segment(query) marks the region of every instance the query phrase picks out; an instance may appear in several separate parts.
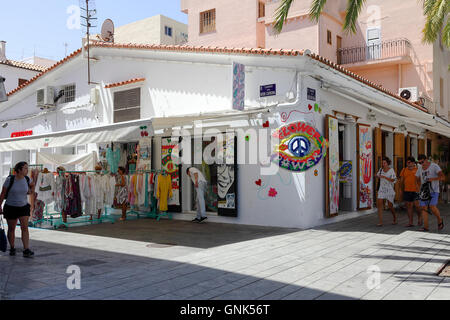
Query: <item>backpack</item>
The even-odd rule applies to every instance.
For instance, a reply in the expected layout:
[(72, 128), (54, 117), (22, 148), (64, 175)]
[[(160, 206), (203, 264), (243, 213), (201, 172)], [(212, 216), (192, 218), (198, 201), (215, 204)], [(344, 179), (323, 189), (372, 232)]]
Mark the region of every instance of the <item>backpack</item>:
[(419, 194), (419, 199), (422, 201), (431, 201), (432, 197), (431, 192), (431, 182), (428, 181), (423, 184), (422, 185)]
[[(15, 179), (15, 175), (11, 175), (9, 176), (10, 180), (9, 185), (6, 192), (5, 197), (5, 201), (8, 197), (8, 195), (14, 183)], [(27, 176), (25, 176), (25, 178), (27, 182), (29, 189), (30, 187), (30, 178)]]

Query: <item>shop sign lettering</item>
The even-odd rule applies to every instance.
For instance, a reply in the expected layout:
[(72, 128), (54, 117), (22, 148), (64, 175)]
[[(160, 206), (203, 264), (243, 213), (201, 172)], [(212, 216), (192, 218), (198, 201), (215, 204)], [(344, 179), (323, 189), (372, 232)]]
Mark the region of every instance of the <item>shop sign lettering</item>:
[(33, 131), (31, 129), (30, 131), (26, 131), (14, 132), (11, 134), (11, 138), (13, 138), (29, 136), (33, 135)]
[(303, 172), (317, 165), (326, 155), (328, 143), (318, 130), (306, 122), (294, 122), (281, 127), (273, 133), (274, 138), (280, 139), (280, 143), (275, 149), (274, 162), (284, 169), (296, 172)]

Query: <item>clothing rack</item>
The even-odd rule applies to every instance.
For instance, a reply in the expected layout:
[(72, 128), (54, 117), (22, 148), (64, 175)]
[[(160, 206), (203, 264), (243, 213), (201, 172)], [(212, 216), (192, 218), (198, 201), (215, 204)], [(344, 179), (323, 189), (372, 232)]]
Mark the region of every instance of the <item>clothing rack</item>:
[[(63, 213), (61, 210), (59, 219), (52, 228), (56, 229), (61, 225), (67, 228), (71, 225), (74, 224), (87, 223), (91, 223), (91, 226), (95, 222), (103, 223), (103, 221), (109, 221), (113, 224), (115, 223), (115, 219), (110, 217), (107, 213), (107, 208), (105, 205), (104, 211), (99, 219), (92, 218), (91, 219), (83, 214), (82, 216), (75, 218), (70, 218), (70, 216), (67, 216), (67, 222), (63, 222)], [(68, 174), (76, 174), (97, 173), (106, 174), (110, 171), (98, 171), (92, 170), (94, 171), (61, 171), (58, 173), (60, 176)], [(69, 218), (71, 220), (69, 223)]]
[[(152, 192), (151, 200), (151, 204), (149, 203), (151, 210), (152, 211), (143, 211), (136, 209), (140, 206), (131, 206), (130, 204), (131, 210), (127, 212), (127, 214), (136, 215), (138, 220), (141, 216), (144, 216), (148, 218), (154, 218), (158, 220), (156, 221), (160, 221), (161, 215), (157, 213), (157, 209), (156, 206), (157, 202)], [(140, 174), (145, 174), (145, 178), (147, 182), (148, 180), (148, 174), (153, 173), (158, 173), (162, 170), (130, 170), (129, 175)]]

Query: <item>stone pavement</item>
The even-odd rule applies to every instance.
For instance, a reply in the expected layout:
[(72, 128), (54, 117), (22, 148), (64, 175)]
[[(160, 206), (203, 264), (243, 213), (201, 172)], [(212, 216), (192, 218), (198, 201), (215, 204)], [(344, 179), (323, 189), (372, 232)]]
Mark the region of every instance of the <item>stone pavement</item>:
[[(31, 229), (32, 248), (37, 252), (33, 259), (25, 259), (19, 254), (14, 258), (0, 252), (0, 299), (74, 299), (78, 300), (117, 299), (161, 299), (194, 300), (217, 299), (224, 300), (247, 299), (255, 300), (300, 299), (450, 299), (450, 279), (437, 276), (436, 271), (450, 259), (450, 205), (442, 209), (446, 225), (443, 231), (438, 232), (435, 217), (430, 217), (430, 233), (419, 232), (417, 227), (405, 228), (406, 214), (401, 212), (398, 226), (389, 225), (390, 213), (385, 213), (385, 227), (377, 228), (375, 214), (307, 230), (287, 229), (208, 223), (199, 225), (184, 221), (172, 220), (155, 221), (147, 219), (72, 228), (68, 231)], [(67, 267), (77, 265), (81, 270), (81, 290), (68, 290), (66, 283), (68, 278)], [(379, 272), (379, 286), (369, 286), (378, 275), (368, 272), (373, 265)], [(16, 247), (21, 248), (20, 239)]]

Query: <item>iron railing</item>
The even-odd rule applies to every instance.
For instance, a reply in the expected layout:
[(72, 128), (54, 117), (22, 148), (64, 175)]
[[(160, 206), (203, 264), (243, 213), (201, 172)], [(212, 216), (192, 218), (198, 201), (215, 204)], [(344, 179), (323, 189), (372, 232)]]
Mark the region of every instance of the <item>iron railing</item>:
[(367, 61), (380, 60), (390, 58), (399, 57), (410, 56), (411, 48), (411, 43), (406, 39), (402, 38), (388, 41), (384, 41), (378, 44), (369, 45), (358, 47), (342, 48), (337, 50), (338, 64), (348, 64)]

